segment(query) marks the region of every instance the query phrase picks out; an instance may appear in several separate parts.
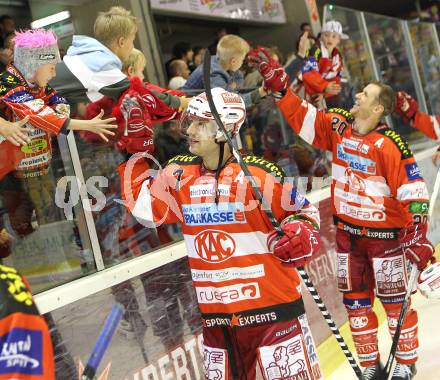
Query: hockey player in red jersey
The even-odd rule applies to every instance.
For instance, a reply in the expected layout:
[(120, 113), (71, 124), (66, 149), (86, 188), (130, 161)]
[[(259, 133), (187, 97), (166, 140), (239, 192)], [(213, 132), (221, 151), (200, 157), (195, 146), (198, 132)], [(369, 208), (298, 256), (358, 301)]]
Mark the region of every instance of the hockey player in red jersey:
[[(404, 91), (400, 91), (396, 93), (396, 103), (395, 112), (402, 116), (405, 122), (411, 121), (412, 126), (425, 134), (429, 138), (440, 142), (440, 116), (429, 115), (420, 111), (417, 101)], [(440, 160), (440, 146), (439, 148), (432, 158), (434, 165), (437, 165), (438, 160)]]
[[(125, 204), (137, 219), (147, 224), (174, 223), (181, 221), (193, 281), (202, 317), (204, 348), (204, 365), (208, 378), (224, 379), (256, 379), (257, 361), (265, 379), (322, 378), (315, 347), (308, 326), (300, 290), (300, 281), (295, 267), (306, 263), (320, 248), (318, 211), (291, 186), (283, 183), (283, 172), (277, 165), (257, 157), (247, 155), (244, 159), (282, 227), (285, 236), (278, 236), (250, 187), (247, 179), (214, 121), (204, 92), (191, 100), (181, 122), (187, 129), (191, 154), (176, 156), (160, 172), (147, 171), (142, 157), (134, 157), (120, 168)], [(245, 106), (241, 96), (215, 87), (212, 91), (214, 101), (228, 132), (233, 136), (237, 135), (245, 117)]]
[[(343, 293), (343, 299), (349, 318), (350, 326), (361, 365), (365, 367), (364, 376), (366, 380), (379, 378), (380, 370), (377, 334), (378, 320), (372, 308), (374, 294), (380, 299), (387, 314), (390, 333), (394, 333), (408, 281), (409, 265), (417, 265), (420, 270), (426, 267), (433, 255), (433, 248), (426, 236), (429, 199), (427, 189), (416, 162), (406, 142), (401, 136), (380, 121), (394, 109), (395, 94), (389, 86), (375, 82), (366, 86), (356, 97), (356, 101), (350, 112), (336, 108), (320, 111), (288, 90), (277, 104), (294, 131), (309, 144), (332, 152), (332, 194), (334, 221), (337, 227), (337, 235), (338, 287)], [(417, 329), (417, 312), (410, 308), (406, 315), (396, 353), (397, 364), (391, 380), (406, 380), (414, 377), (418, 346)]]
[(53, 348), (47, 324), (38, 311), (26, 281), (15, 269), (4, 265), (0, 265), (0, 380), (55, 380)]

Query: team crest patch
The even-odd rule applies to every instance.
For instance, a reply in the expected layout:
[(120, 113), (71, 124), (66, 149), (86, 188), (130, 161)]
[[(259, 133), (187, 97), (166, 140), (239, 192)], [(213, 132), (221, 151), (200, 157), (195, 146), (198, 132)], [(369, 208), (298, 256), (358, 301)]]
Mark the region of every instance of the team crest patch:
[(205, 379), (210, 380), (228, 380), (228, 375), (227, 371), (228, 367), (228, 362), (227, 351), (223, 349), (217, 348), (212, 348), (204, 345), (204, 363)]
[(404, 255), (386, 258), (373, 258), (373, 266), (376, 284), (376, 291), (378, 296), (393, 296), (405, 294), (407, 285), (407, 270)]
[(310, 366), (306, 358), (306, 353), (304, 343), (301, 335), (296, 335), (296, 336), (281, 343), (270, 346), (259, 347), (259, 358), (264, 380), (312, 380), (313, 378), (311, 374)]

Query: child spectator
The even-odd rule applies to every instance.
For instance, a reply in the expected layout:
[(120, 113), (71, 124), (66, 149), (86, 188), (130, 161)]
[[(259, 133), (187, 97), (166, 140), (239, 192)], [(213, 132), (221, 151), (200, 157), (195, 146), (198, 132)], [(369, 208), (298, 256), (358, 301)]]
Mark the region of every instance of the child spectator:
[(184, 86), (190, 74), (190, 71), (186, 62), (183, 60), (178, 59), (171, 62), (169, 68), (170, 76), (171, 78), (167, 87), (172, 90), (178, 90)]
[[(72, 45), (68, 50), (62, 62), (57, 65), (57, 77), (51, 82), (51, 86), (61, 93), (71, 104), (94, 102), (99, 100), (105, 95), (117, 101), (130, 87), (130, 81), (122, 71), (122, 62), (126, 61), (133, 49), (133, 43), (137, 30), (137, 19), (127, 10), (122, 7), (114, 6), (109, 11), (99, 13), (94, 25), (94, 38), (86, 36), (73, 36)], [(173, 109), (185, 108), (188, 102), (184, 97), (177, 97), (170, 94), (155, 92), (156, 96)]]
[[(18, 119), (23, 119), (15, 125), (27, 124), (20, 131), (27, 134), (27, 141), (11, 140), (7, 130), (0, 139), (0, 155), (2, 159), (0, 166), (0, 178), (2, 185), (9, 180), (15, 183), (13, 195), (15, 200), (22, 198), (22, 202), (8, 202), (6, 199), (8, 191), (2, 191), (2, 198), (10, 217), (19, 215), (19, 220), (15, 220), (13, 224), (17, 226), (28, 226), (24, 228), (19, 227), (17, 232), (23, 236), (32, 232), (31, 223), (32, 212), (35, 210), (38, 223), (42, 224), (54, 221), (59, 210), (54, 204), (55, 188), (52, 177), (49, 172), (52, 155), (52, 137), (60, 133), (67, 134), (69, 130), (90, 131), (100, 136), (103, 140), (107, 140), (106, 136), (115, 134), (109, 130), (117, 127), (110, 124), (114, 119), (101, 120), (102, 114), (89, 121), (79, 120), (69, 118), (69, 108), (65, 99), (46, 84), (55, 74), (55, 66), (59, 59), (56, 35), (51, 31), (38, 30), (18, 32), (15, 39), (14, 64), (8, 65), (5, 72), (0, 75), (0, 97), (1, 111), (8, 121), (13, 122)], [(28, 210), (22, 214), (16, 211), (19, 208)]]
[[(94, 31), (96, 39), (86, 36), (74, 36), (72, 44), (59, 68), (61, 74), (60, 79), (51, 83), (72, 103), (87, 102), (95, 102), (107, 96), (124, 109), (115, 111), (118, 123), (121, 129), (127, 128), (122, 139), (124, 148), (130, 153), (152, 150), (153, 145), (151, 126), (151, 120), (168, 120), (178, 116), (178, 109), (186, 107), (188, 100), (182, 96), (176, 96), (158, 87), (150, 85), (145, 86), (139, 78), (130, 79), (122, 71), (122, 62), (126, 61), (133, 49), (133, 41), (137, 31), (136, 18), (127, 10), (121, 7), (112, 7), (109, 11), (100, 13), (95, 22)], [(131, 103), (136, 102), (137, 113), (131, 108), (127, 110), (122, 101), (127, 94), (132, 99)], [(131, 119), (126, 123), (124, 115)]]
[(293, 89), (297, 93), (304, 87), (306, 98), (311, 99), (318, 96), (326, 98), (327, 102), (335, 103), (334, 97), (340, 93), (341, 89), (340, 83), (343, 66), (342, 57), (337, 47), (342, 39), (348, 39), (348, 36), (342, 32), (342, 25), (337, 21), (327, 21), (321, 31), (321, 35), (320, 40), (309, 50), (305, 63), (294, 84)]
[[(6, 71), (0, 75), (0, 92), (1, 108), (7, 120), (12, 121), (29, 116), (28, 125), (33, 129), (28, 131), (30, 139), (28, 153), (24, 153), (26, 149), (21, 150), (9, 141), (0, 137), (0, 150), (8, 150), (11, 154), (10, 159), (14, 162), (6, 163), (0, 167), (0, 178), (9, 171), (16, 169), (19, 177), (35, 177), (47, 171), (51, 155), (51, 135), (61, 133), (66, 134), (71, 130), (87, 130), (98, 134), (103, 140), (107, 140), (106, 136), (115, 134), (108, 130), (117, 127), (108, 124), (115, 119), (101, 120), (101, 115), (92, 120), (88, 121), (69, 119), (69, 107), (64, 99), (48, 85), (48, 81), (56, 75), (55, 65), (59, 60), (59, 55), (56, 35), (51, 31), (38, 30), (34, 31), (29, 30), (22, 32), (18, 32), (15, 39), (14, 64), (8, 65)], [(40, 149), (35, 149), (33, 143), (38, 142)]]
[[(243, 39), (236, 35), (226, 35), (220, 39), (217, 48), (217, 55), (211, 58), (211, 84), (212, 88), (219, 87), (229, 91), (236, 91), (244, 85), (243, 75), (240, 70), (242, 66), (247, 53), (249, 52), (249, 44)], [(182, 90), (186, 92), (192, 90), (197, 90), (201, 93), (204, 89), (203, 70), (203, 63), (191, 74)], [(247, 107), (260, 102), (261, 98), (267, 95), (262, 86), (252, 92), (241, 94)]]

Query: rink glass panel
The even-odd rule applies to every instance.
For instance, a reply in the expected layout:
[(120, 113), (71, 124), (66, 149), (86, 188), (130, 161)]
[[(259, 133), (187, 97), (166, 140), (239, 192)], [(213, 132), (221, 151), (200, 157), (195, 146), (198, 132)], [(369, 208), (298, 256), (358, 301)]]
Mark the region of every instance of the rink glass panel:
[(333, 6), (326, 6), (324, 14), (324, 22), (331, 20), (337, 20), (342, 24), (344, 33), (348, 35), (350, 39), (342, 40), (338, 47), (342, 55), (344, 64), (343, 79), (343, 90), (344, 100), (341, 105), (344, 109), (350, 109), (353, 104), (355, 94), (361, 91), (364, 86), (375, 79), (372, 58), (368, 55), (367, 37), (366, 32), (362, 26), (361, 12), (345, 8)]
[[(286, 177), (299, 188), (301, 192), (316, 190), (329, 185), (330, 181), (324, 180), (330, 175), (330, 161), (326, 153), (312, 146), (297, 136), (289, 126), (283, 117), (273, 98), (269, 97), (247, 111), (247, 116), (246, 121), (240, 130), (240, 136), (243, 147), (247, 152), (276, 163), (283, 169)], [(314, 181), (312, 180), (317, 177), (323, 180)]]
[(439, 41), (436, 42), (437, 37), (434, 25), (430, 23), (422, 23), (408, 22), (412, 42), (414, 47), (416, 60), (426, 101), (428, 112), (434, 115), (440, 115), (440, 62)]
[(120, 188), (120, 178), (116, 171), (117, 167), (123, 162), (127, 160), (128, 156), (116, 148), (114, 142), (104, 143), (95, 138), (83, 134), (75, 136), (83, 174), (85, 182), (93, 176), (101, 176), (106, 178), (108, 185), (99, 189), (105, 196), (105, 205), (98, 210), (92, 212), (97, 236), (105, 269), (109, 267), (147, 253), (182, 239), (180, 225), (161, 226), (157, 229), (145, 227), (137, 222), (134, 218), (120, 202), (121, 197)]
[[(52, 158), (50, 162), (48, 172), (32, 178), (16, 178), (12, 172), (0, 180), (0, 216), (2, 225), (10, 236), (10, 248), (1, 247), (2, 262), (17, 268), (27, 277), (34, 293), (46, 290), (96, 271), (91, 245), (82, 207), (80, 202), (74, 205), (70, 220), (67, 220), (63, 210), (55, 204), (55, 195), (58, 181), (65, 176), (74, 176), (72, 163), (65, 136), (52, 137)], [(76, 191), (68, 186), (59, 189), (67, 199), (71, 191)]]
[[(417, 100), (413, 74), (411, 71), (409, 60), (409, 49), (405, 42), (402, 25), (400, 20), (372, 14), (365, 13), (365, 18), (374, 56), (378, 71), (380, 81), (391, 85), (395, 91), (401, 90), (406, 91)], [(416, 131), (407, 124), (404, 123), (402, 119), (393, 114), (392, 118), (394, 129), (404, 136), (408, 141), (414, 141), (421, 138), (421, 133)]]

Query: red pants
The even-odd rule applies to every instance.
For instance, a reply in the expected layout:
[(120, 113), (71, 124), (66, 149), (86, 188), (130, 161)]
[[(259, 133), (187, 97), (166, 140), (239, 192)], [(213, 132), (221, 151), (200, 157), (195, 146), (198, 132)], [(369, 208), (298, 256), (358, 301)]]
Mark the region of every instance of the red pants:
[[(410, 269), (396, 239), (376, 239), (356, 236), (338, 229), (336, 235), (338, 251), (338, 262), (337, 275), (339, 288), (344, 294), (344, 303), (348, 314), (351, 330), (360, 362), (362, 366), (369, 366), (379, 361), (378, 343), (377, 339), (378, 321), (372, 307), (375, 295), (379, 298), (386, 312), (390, 333), (393, 337), (395, 331), (404, 296), (407, 288)], [(418, 337), (417, 324), (417, 312), (409, 307), (405, 318), (396, 353), (396, 362), (410, 364), (417, 360)]]
[(321, 371), (314, 342), (305, 315), (289, 320), (265, 325), (242, 327), (211, 327), (203, 329), (204, 349), (204, 366), (207, 380), (256, 380), (257, 361), (262, 374), (265, 380), (306, 379), (315, 380), (322, 379)]

